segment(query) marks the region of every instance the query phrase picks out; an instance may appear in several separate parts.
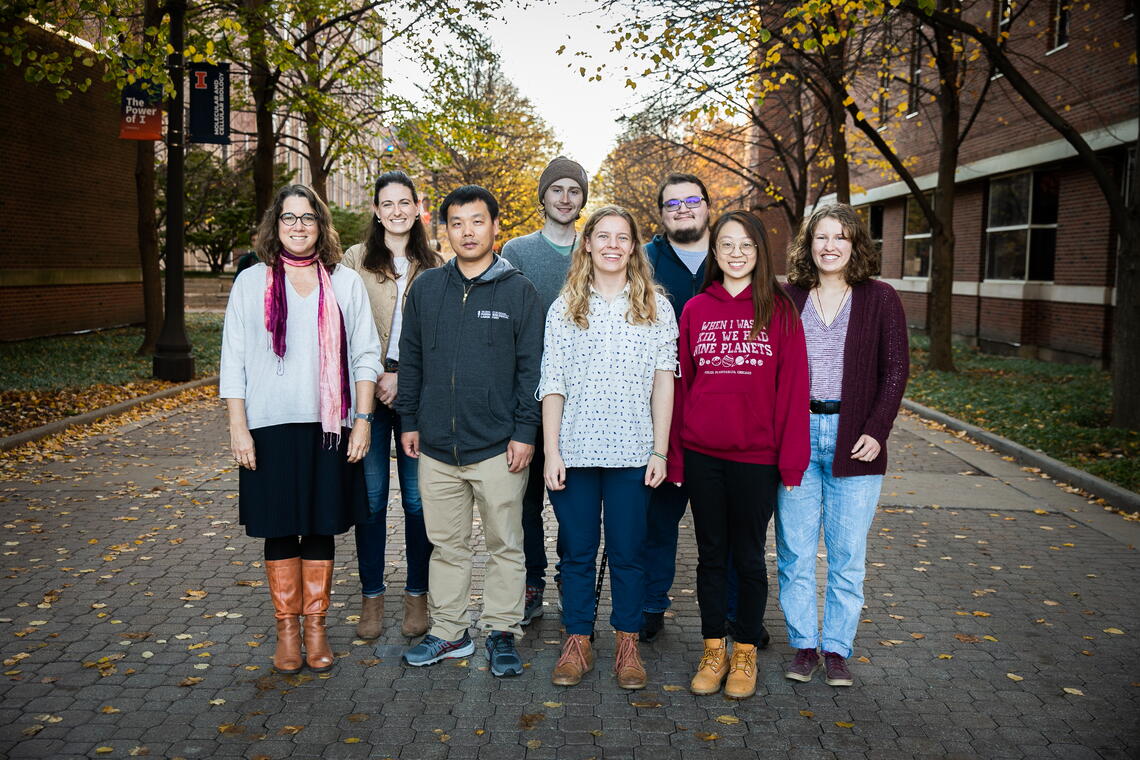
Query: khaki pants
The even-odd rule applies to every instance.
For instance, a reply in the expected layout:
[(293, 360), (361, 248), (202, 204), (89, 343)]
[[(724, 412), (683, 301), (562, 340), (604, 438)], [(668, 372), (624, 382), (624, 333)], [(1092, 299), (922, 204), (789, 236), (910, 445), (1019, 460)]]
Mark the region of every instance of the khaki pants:
[(431, 634), (449, 641), (457, 640), (467, 631), (473, 554), (473, 505), (478, 504), (488, 552), (484, 581), (483, 610), (479, 623), (481, 630), (507, 631), (521, 637), (525, 594), (525, 571), (522, 524), (522, 497), (527, 483), (527, 471), (509, 473), (505, 453), (469, 466), (449, 465), (421, 454), (419, 460), (419, 486), (428, 538), (434, 546), (429, 567), (428, 603), (433, 622)]

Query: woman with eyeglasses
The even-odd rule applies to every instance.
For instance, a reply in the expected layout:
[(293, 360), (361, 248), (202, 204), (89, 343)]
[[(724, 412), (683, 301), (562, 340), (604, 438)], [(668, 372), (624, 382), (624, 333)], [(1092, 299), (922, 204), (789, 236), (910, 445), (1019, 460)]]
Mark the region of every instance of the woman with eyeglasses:
[(226, 400), (232, 453), (239, 468), (239, 519), (249, 536), (263, 538), (265, 566), (276, 619), (277, 643), (272, 665), (281, 673), (298, 673), (305, 664), (316, 673), (329, 670), (335, 662), (324, 631), (333, 575), (334, 538), (367, 515), (367, 499), (361, 461), (369, 448), (375, 381), (380, 368), (379, 342), (361, 276), (341, 264), (340, 242), (326, 205), (305, 185), (290, 185), (281, 189), (262, 219), (255, 238), (259, 263), (243, 271), (234, 281), (224, 323), (219, 395)]
[[(800, 486), (780, 494), (776, 531), (781, 607), (784, 613), (790, 645), (798, 651), (784, 673), (788, 679), (807, 683), (820, 664), (820, 646), (827, 685), (851, 686), (854, 680), (847, 665), (862, 610), (867, 540), (887, 464), (886, 443), (905, 390), (909, 368), (907, 325), (901, 301), (892, 287), (873, 278), (879, 267), (879, 254), (861, 220), (848, 204), (831, 204), (818, 207), (804, 223), (790, 247), (787, 291), (796, 305), (806, 335), (810, 377), (810, 462)], [(827, 578), (821, 636), (817, 606), (816, 564), (821, 524), (827, 553)]]
[[(422, 271), (441, 265), (442, 257), (429, 247), (426, 228), (420, 216), (418, 195), (411, 179), (401, 170), (383, 173), (374, 183), (373, 214), (366, 241), (347, 249), (343, 263), (361, 275), (371, 302), (372, 314), (380, 337), (383, 371), (376, 385), (377, 408), (372, 426), (371, 446), (362, 463), (368, 489), (369, 517), (356, 525), (355, 536), (363, 605), (355, 633), (363, 640), (377, 639), (383, 631), (385, 581), (386, 519), (390, 478), (390, 453), (393, 435), (399, 442), (400, 418), (392, 409), (396, 397), (403, 308), (409, 286)], [(407, 572), (403, 598), (402, 635), (412, 637), (426, 633), (429, 627), (427, 604), (428, 568), (432, 546), (427, 536), (418, 485), (417, 462), (396, 445), (396, 460), (404, 517)]]
[[(670, 449), (678, 455), (670, 458), (668, 480), (687, 485), (698, 546), (697, 588), (705, 650), (691, 683), (692, 693), (707, 696), (723, 689), (726, 696), (740, 700), (756, 692), (757, 656), (768, 592), (764, 538), (774, 510), (780, 485), (798, 486), (808, 462), (808, 372), (804, 337), (792, 303), (776, 282), (761, 222), (751, 213), (736, 210), (720, 217), (712, 228), (703, 289), (687, 303), (681, 315), (678, 348), (680, 367)], [(737, 620), (731, 659), (726, 645), (727, 560), (729, 556), (739, 579)]]

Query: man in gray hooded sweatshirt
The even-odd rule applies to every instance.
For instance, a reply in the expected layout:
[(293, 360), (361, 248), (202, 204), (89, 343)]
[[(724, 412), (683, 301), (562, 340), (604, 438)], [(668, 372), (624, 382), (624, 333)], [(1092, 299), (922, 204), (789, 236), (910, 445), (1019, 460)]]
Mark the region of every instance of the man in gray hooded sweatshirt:
[(492, 250), (498, 230), (498, 204), (491, 192), (471, 184), (452, 191), (440, 206), (455, 259), (419, 275), (408, 291), (400, 343), (400, 375), (395, 408), (404, 423), (401, 444), (408, 456), (419, 459), (419, 482), (427, 534), (434, 547), (429, 567), (429, 609), (433, 622), (427, 637), (403, 654), (407, 664), (420, 666), (472, 654), (475, 648), (468, 631), (467, 608), (471, 582), (473, 506), (478, 503), (488, 554), (480, 628), (488, 633), (486, 647), (491, 672), (498, 677), (522, 674), (522, 662), (513, 643), (523, 616), (525, 581), (522, 521), (522, 500), (540, 416), (534, 394), (540, 375), (543, 324), (538, 295), (531, 282)]

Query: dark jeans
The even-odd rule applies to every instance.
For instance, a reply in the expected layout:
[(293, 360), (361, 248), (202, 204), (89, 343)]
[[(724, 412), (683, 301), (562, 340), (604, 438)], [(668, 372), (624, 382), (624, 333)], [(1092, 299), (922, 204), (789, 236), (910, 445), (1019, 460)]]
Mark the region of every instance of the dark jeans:
[(606, 551), (609, 559), (612, 612), (609, 623), (615, 630), (630, 633), (640, 631), (642, 616), (643, 573), (641, 564), (650, 489), (644, 485), (645, 467), (625, 468), (567, 468), (565, 489), (550, 492), (563, 543), (562, 572), (562, 619), (567, 634), (589, 635), (593, 630), (596, 574), (596, 564), (602, 525), (604, 521)]
[[(545, 573), (548, 566), (543, 519), (544, 499), (546, 492), (543, 474), (545, 460), (543, 446), (543, 433), (541, 425), (537, 432), (535, 452), (530, 465), (527, 486), (523, 497), (522, 512), (522, 522), (524, 537), (524, 550), (526, 569), (526, 585), (545, 589)], [(560, 531), (556, 543), (556, 548), (559, 558), (559, 563), (555, 568), (555, 582), (559, 582), (561, 558), (563, 550)]]
[(728, 593), (727, 585), (728, 559), (730, 554), (739, 581), (737, 641), (758, 646), (768, 594), (768, 587), (764, 553), (766, 531), (775, 509), (780, 478), (777, 466), (734, 462), (685, 449), (685, 481), (689, 489), (698, 548), (697, 590), (702, 623), (702, 637), (708, 639), (724, 638)]
[(666, 611), (670, 605), (668, 594), (674, 582), (679, 523), (685, 512), (689, 499), (688, 486), (678, 486), (665, 482), (653, 490), (650, 500), (647, 529), (642, 561), (645, 575), (645, 596), (643, 604), (643, 611), (657, 613)]
[(418, 483), (418, 462), (405, 455), (399, 443), (401, 428), (399, 416), (385, 405), (378, 404), (371, 432), (371, 446), (363, 462), (370, 514), (369, 519), (354, 526), (362, 593), (367, 597), (385, 593), (384, 573), (386, 545), (386, 516), (389, 497), (390, 455), (393, 435), (397, 444), (397, 470), (405, 519), (405, 547), (408, 567), (405, 593), (424, 594), (428, 589), (428, 566), (433, 547), (427, 538)]

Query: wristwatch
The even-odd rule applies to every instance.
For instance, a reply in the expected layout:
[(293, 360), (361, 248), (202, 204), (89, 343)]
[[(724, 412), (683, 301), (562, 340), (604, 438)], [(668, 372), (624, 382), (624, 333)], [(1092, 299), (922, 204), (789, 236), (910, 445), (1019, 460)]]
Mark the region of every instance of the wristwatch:
[(362, 419), (369, 423), (372, 423), (374, 419), (374, 413), (364, 413), (356, 412), (354, 416), (354, 420), (358, 419)]

